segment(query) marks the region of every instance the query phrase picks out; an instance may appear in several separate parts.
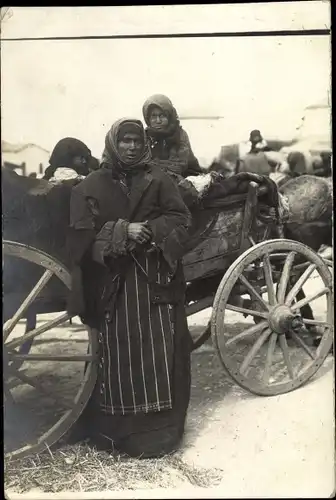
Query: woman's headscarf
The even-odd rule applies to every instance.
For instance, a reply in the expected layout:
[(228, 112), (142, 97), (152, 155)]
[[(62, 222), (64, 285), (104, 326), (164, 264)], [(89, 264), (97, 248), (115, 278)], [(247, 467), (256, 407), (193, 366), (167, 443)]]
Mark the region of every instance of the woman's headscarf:
[[(144, 119), (148, 128), (149, 135), (155, 138), (164, 138), (172, 136), (178, 132), (177, 136), (179, 133), (180, 125), (177, 112), (171, 101), (166, 95), (157, 94), (148, 98), (145, 102), (143, 106), (143, 113)], [(168, 127), (164, 130), (156, 130), (150, 127), (150, 116), (151, 112), (154, 107), (157, 107), (163, 111), (168, 117), (169, 122)]]
[[(150, 149), (144, 128), (142, 123), (140, 120), (128, 118), (123, 118), (114, 123), (105, 138), (105, 148), (103, 152), (101, 164), (108, 168), (127, 171), (135, 170), (139, 168), (147, 166), (151, 159), (151, 154)], [(135, 133), (139, 134), (143, 142), (143, 149), (140, 158), (131, 163), (123, 161), (118, 150), (118, 143), (120, 140), (126, 133)]]
[[(67, 137), (62, 139), (58, 142), (54, 148), (50, 157), (49, 162), (50, 166), (46, 169), (44, 177), (46, 179), (52, 178), (57, 168), (62, 167), (70, 167), (73, 161), (76, 156), (81, 156), (87, 159), (87, 162), (91, 156), (91, 152), (89, 148), (81, 141), (75, 138)], [(84, 171), (86, 168), (84, 165), (83, 167)]]
[(68, 138), (61, 139), (56, 145), (53, 150), (49, 161), (50, 165), (58, 167), (64, 167), (69, 165), (73, 160), (76, 156), (82, 156), (87, 159), (91, 156), (91, 152), (87, 146), (81, 141), (75, 138), (66, 137)]

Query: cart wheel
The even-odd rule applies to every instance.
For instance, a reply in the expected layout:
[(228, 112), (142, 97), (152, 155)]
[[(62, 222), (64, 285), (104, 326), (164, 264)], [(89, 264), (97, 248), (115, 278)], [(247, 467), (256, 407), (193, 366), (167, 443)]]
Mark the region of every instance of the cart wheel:
[[(240, 386), (257, 395), (275, 395), (289, 392), (299, 387), (309, 380), (322, 365), (329, 353), (333, 343), (333, 315), (332, 276), (325, 262), (310, 248), (300, 243), (289, 240), (270, 240), (258, 244), (244, 252), (230, 267), (224, 276), (215, 296), (211, 321), (212, 331), (215, 345), (224, 368)], [(261, 307), (248, 309), (240, 304), (245, 302), (233, 294), (238, 285), (257, 301)], [(313, 326), (320, 330), (319, 344), (312, 348), (306, 341), (309, 334), (308, 326)], [(311, 320), (300, 314), (306, 305), (312, 306), (318, 299), (318, 313)], [(255, 263), (261, 265), (261, 275), (257, 284), (248, 276)], [(305, 298), (298, 300), (298, 295), (306, 285), (312, 287), (311, 282), (314, 286)], [(247, 324), (243, 316), (247, 315), (261, 319), (257, 324), (251, 322)], [(295, 348), (289, 347), (287, 338), (294, 342)], [(260, 284), (264, 293), (259, 294), (256, 290)], [(230, 310), (237, 314), (230, 319)], [(307, 279), (315, 277), (312, 280), (309, 284)]]
[[(68, 330), (69, 315), (65, 312), (46, 317), (41, 314), (39, 324), (28, 333), (20, 329), (20, 320), (36, 299), (52, 280), (62, 282), (66, 290), (71, 288), (71, 279), (68, 271), (63, 265), (45, 253), (34, 248), (18, 243), (5, 241), (3, 247), (4, 255), (18, 258), (41, 266), (42, 275), (15, 313), (3, 326), (4, 406), (4, 441), (6, 458), (21, 458), (25, 456), (40, 453), (55, 444), (70, 428), (76, 421), (84, 409), (92, 393), (96, 381), (98, 344), (97, 337), (91, 330), (84, 329), (78, 332), (78, 328), (74, 333)], [(23, 353), (22, 347), (32, 342), (29, 353)]]

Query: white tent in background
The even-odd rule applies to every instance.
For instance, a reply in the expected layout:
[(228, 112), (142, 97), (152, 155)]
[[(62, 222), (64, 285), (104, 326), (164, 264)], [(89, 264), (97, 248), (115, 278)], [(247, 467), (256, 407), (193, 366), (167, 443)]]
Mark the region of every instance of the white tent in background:
[(223, 140), (226, 136), (226, 128), (229, 126), (222, 116), (208, 115), (193, 115), (181, 115), (180, 120), (181, 124), (188, 134), (193, 151), (202, 167), (209, 167), (220, 151), (223, 143)]
[(313, 155), (317, 155), (322, 152), (332, 152), (331, 127), (331, 107), (327, 100), (310, 106), (305, 108), (301, 123), (297, 129), (297, 133), (295, 139), (295, 143), (286, 149), (286, 151), (299, 151), (309, 153)]

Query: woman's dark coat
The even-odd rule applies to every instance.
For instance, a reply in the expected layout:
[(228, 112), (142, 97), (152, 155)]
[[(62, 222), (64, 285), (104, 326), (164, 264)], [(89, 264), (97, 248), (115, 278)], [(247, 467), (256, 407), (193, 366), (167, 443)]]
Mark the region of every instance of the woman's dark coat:
[[(73, 284), (68, 303), (68, 312), (74, 315), (85, 316), (85, 322), (90, 325), (95, 322), (96, 311), (92, 305), (101, 287), (109, 282), (109, 275), (108, 268), (92, 261), (89, 266), (84, 266), (90, 274), (84, 281), (90, 284), (90, 288), (85, 290), (83, 286), (83, 264), (88, 255), (98, 233), (106, 222), (124, 220), (131, 222), (148, 222), (153, 234), (152, 242), (162, 251), (164, 258), (170, 266), (173, 272), (177, 262), (184, 255), (184, 246), (189, 238), (188, 229), (191, 224), (191, 215), (182, 200), (175, 184), (160, 168), (149, 165), (145, 172), (139, 171), (133, 176), (129, 196), (127, 195), (118, 179), (114, 178), (111, 170), (103, 168), (91, 174), (72, 190), (70, 211), (71, 215), (68, 244), (71, 255)], [(117, 266), (121, 270), (129, 261), (130, 256), (122, 256), (113, 260), (114, 273)]]

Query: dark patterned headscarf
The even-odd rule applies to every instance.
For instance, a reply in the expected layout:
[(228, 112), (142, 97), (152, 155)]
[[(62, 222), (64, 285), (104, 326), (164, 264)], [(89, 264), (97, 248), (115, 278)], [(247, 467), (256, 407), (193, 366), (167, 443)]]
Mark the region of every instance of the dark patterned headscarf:
[[(177, 112), (171, 101), (166, 95), (157, 94), (148, 98), (145, 102), (143, 106), (143, 115), (145, 122), (147, 126), (147, 131), (150, 136), (157, 140), (164, 139), (173, 143), (178, 141), (180, 134), (180, 124)], [(164, 130), (157, 130), (150, 127), (150, 116), (151, 112), (154, 107), (156, 107), (163, 111), (168, 117), (169, 122), (168, 127)]]
[[(130, 171), (145, 167), (148, 165), (151, 159), (151, 153), (145, 131), (142, 123), (140, 120), (128, 118), (123, 118), (114, 123), (105, 138), (105, 148), (102, 157), (101, 166), (108, 168), (119, 170)], [(143, 142), (143, 148), (142, 153), (139, 159), (132, 163), (125, 163), (120, 156), (118, 149), (118, 143), (123, 136), (128, 133), (135, 133), (139, 134)]]

